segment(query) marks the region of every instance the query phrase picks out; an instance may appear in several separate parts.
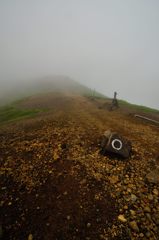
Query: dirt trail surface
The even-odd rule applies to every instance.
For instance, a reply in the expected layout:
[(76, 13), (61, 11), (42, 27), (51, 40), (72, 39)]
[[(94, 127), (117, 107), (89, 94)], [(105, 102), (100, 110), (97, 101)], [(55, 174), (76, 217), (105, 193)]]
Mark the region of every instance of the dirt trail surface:
[[(35, 239), (44, 240), (81, 239), (92, 240), (103, 239), (107, 240), (116, 239), (126, 240), (131, 239), (159, 239), (159, 184), (156, 177), (156, 181), (148, 179), (146, 174), (153, 173), (153, 169), (158, 169), (159, 139), (159, 129), (155, 126), (151, 126), (118, 111), (112, 112), (97, 108), (95, 103), (83, 97), (66, 95), (53, 95), (44, 101), (44, 96), (38, 99), (33, 97), (21, 103), (20, 107), (27, 108), (40, 106), (50, 108), (49, 112), (42, 113), (33, 119), (23, 120), (3, 126), (0, 130), (0, 151), (1, 171), (0, 188), (1, 192), (0, 211), (1, 217), (0, 222), (1, 226), (0, 233), (2, 239), (29, 240)], [(109, 129), (117, 132), (132, 142), (132, 152), (129, 159), (123, 160), (116, 157), (104, 156), (100, 155), (100, 143), (103, 132)]]

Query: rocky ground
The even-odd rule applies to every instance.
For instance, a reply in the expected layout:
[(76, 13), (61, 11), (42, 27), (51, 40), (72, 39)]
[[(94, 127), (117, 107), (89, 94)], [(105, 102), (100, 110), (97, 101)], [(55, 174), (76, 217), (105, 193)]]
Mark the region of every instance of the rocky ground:
[[(119, 239), (123, 240), (134, 239), (159, 239), (159, 139), (159, 130), (157, 126), (150, 125), (123, 113), (119, 110), (112, 112), (97, 108), (97, 104), (83, 97), (67, 96), (56, 98), (51, 102), (51, 110), (47, 113), (41, 113), (38, 117), (2, 126), (0, 130), (0, 148), (1, 176), (0, 187), (1, 191), (0, 210), (0, 234), (2, 239), (29, 239), (53, 239), (57, 240), (68, 239), (81, 239), (91, 240), (104, 239), (111, 240)], [(132, 145), (132, 153), (128, 160), (109, 155), (103, 156), (100, 152), (100, 143), (103, 132), (109, 129), (117, 132), (131, 141)]]

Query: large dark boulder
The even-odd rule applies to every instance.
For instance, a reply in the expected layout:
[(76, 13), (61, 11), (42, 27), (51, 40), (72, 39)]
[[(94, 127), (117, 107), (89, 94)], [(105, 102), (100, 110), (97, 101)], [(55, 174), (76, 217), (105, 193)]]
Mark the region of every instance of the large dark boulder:
[(102, 142), (101, 142), (102, 154), (111, 153), (117, 154), (118, 155), (124, 158), (128, 158), (130, 154), (132, 148), (131, 143), (131, 142), (126, 139), (122, 136), (115, 132), (112, 132), (108, 130), (103, 135)]

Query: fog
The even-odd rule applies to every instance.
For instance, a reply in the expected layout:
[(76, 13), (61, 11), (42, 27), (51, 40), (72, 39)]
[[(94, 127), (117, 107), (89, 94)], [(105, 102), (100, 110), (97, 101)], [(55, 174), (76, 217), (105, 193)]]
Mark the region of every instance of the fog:
[(134, 103), (159, 109), (159, 0), (66, 0), (0, 0), (0, 94), (4, 93), (8, 87), (15, 87), (19, 82), (24, 83), (30, 79), (38, 78), (49, 75), (64, 75), (69, 76), (79, 82), (99, 91), (108, 96), (112, 96), (114, 91), (118, 91), (118, 97)]

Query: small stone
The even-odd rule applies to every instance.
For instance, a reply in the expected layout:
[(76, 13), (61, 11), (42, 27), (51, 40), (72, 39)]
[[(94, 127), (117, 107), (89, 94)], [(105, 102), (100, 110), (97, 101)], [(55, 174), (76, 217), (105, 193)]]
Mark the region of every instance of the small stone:
[(156, 226), (153, 227), (153, 232), (158, 232), (158, 227)]
[(154, 203), (157, 204), (158, 204), (159, 200), (156, 198), (158, 198), (157, 195), (155, 200), (154, 198)]
[(153, 196), (154, 195), (150, 194), (149, 193), (148, 198), (151, 202), (153, 200)]
[(129, 225), (132, 230), (136, 232), (139, 232), (139, 228), (136, 222), (134, 221), (133, 221), (129, 223)]
[(134, 210), (130, 210), (131, 215), (134, 216), (136, 215), (136, 212)]
[(96, 194), (94, 198), (96, 199), (94, 200), (99, 200), (100, 198), (100, 196)]
[(157, 189), (153, 189), (153, 194), (157, 196), (159, 195), (159, 191)]
[(28, 240), (33, 240), (33, 236), (34, 235), (30, 234), (29, 233)]
[(156, 184), (159, 183), (159, 169), (156, 169), (152, 171), (146, 175), (146, 178), (148, 182)]
[(91, 223), (87, 223), (87, 228), (90, 228), (91, 227)]
[(115, 183), (119, 182), (119, 177), (115, 175), (110, 177), (109, 176), (109, 180), (111, 184), (115, 184)]
[(124, 207), (124, 210), (127, 210), (128, 208), (128, 206), (126, 204)]
[(97, 218), (96, 221), (98, 223), (102, 222), (101, 221), (101, 218)]
[(137, 196), (135, 194), (131, 194), (131, 201), (134, 202), (137, 200)]
[(151, 217), (150, 213), (146, 213), (146, 216), (149, 220), (150, 222), (152, 220)]
[(132, 191), (129, 187), (127, 190), (128, 193), (131, 193)]
[(151, 212), (151, 210), (149, 206), (145, 206), (147, 207), (144, 207), (144, 212), (149, 213)]
[(8, 206), (11, 206), (12, 204), (12, 202), (10, 202), (9, 201)]
[(127, 220), (124, 215), (119, 215), (118, 218), (118, 220), (124, 223), (128, 221)]
[(68, 194), (66, 190), (63, 194), (64, 195), (66, 196)]
[(124, 179), (124, 183), (126, 186), (129, 182), (129, 180), (128, 179)]
[(141, 233), (138, 235), (142, 238), (145, 236), (143, 235), (145, 234)]
[(156, 225), (159, 225), (159, 214), (157, 213), (153, 215), (153, 218)]
[(67, 219), (68, 220), (72, 219), (71, 218), (68, 214)]
[(136, 187), (132, 184), (130, 182), (128, 185), (128, 188), (133, 189)]
[(4, 201), (1, 201), (0, 203), (0, 207), (2, 207), (4, 205)]
[(116, 196), (119, 197), (121, 196), (121, 192), (120, 191), (116, 191)]
[(99, 238), (100, 236), (100, 239), (104, 239), (102, 240), (106, 239), (104, 235), (100, 234)]

